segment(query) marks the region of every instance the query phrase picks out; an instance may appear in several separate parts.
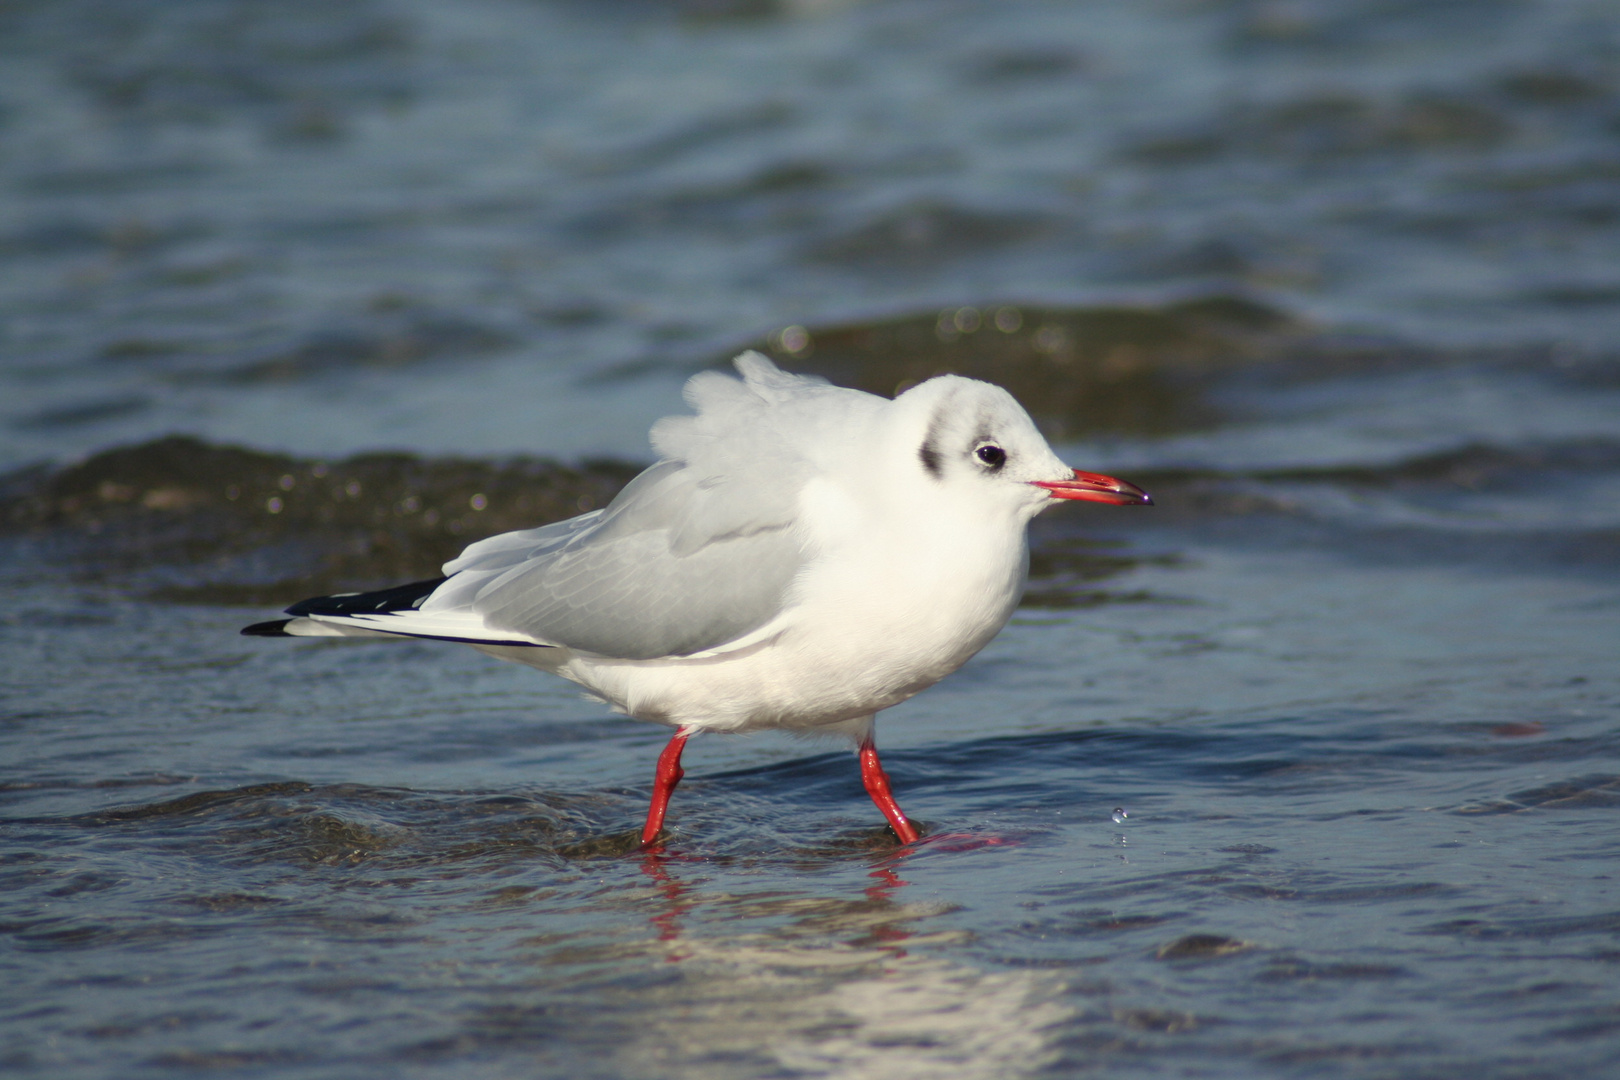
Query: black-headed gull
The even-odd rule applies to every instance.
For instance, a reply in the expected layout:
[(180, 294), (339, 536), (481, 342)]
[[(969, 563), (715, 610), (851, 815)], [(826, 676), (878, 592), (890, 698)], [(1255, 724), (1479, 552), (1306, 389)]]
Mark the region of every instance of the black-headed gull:
[(858, 748), (865, 788), (904, 844), (919, 834), (898, 805), (874, 747), (874, 713), (910, 698), (960, 667), (1002, 628), (1020, 600), (1028, 566), (1026, 524), (1056, 498), (1150, 505), (1143, 490), (1114, 478), (1072, 470), (1055, 456), (1023, 408), (998, 386), (953, 375), (937, 376), (890, 400), (784, 372), (753, 351), (734, 361), (741, 379), (706, 371), (688, 381), (684, 397), (697, 415), (663, 418), (650, 431), (659, 460), (630, 482), (608, 506), (559, 523), (479, 540), (443, 568), (445, 577), (386, 590), (309, 599), (286, 609), (291, 618), (249, 626), (242, 633), (266, 636), (398, 636), (463, 642), (493, 656), (557, 673), (629, 716), (676, 728), (660, 759), (642, 843), (651, 847), (660, 833), (685, 742), (694, 732), (772, 729), (847, 736)]

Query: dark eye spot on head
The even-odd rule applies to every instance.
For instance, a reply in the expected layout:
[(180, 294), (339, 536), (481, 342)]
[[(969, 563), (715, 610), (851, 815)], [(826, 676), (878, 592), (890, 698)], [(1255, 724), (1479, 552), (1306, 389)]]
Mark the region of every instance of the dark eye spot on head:
[(923, 442), (919, 449), (919, 458), (926, 472), (936, 481), (941, 479), (943, 475), (942, 457), (938, 448), (944, 421), (944, 410), (942, 406), (933, 416)]
[(925, 442), (919, 449), (919, 457), (923, 466), (930, 476), (937, 480), (942, 477), (942, 467), (940, 455), (937, 449), (929, 443)]
[(1006, 460), (1006, 452), (999, 446), (992, 444), (980, 445), (976, 450), (975, 455), (979, 461), (993, 471), (1001, 468)]

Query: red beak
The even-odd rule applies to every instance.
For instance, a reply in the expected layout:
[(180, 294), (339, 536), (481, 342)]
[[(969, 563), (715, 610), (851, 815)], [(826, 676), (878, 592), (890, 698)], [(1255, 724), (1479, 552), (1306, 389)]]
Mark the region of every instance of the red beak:
[(1033, 485), (1047, 489), (1053, 498), (1102, 502), (1117, 505), (1153, 505), (1153, 500), (1148, 493), (1131, 483), (1104, 475), (1076, 470), (1072, 480), (1048, 482), (1034, 480)]

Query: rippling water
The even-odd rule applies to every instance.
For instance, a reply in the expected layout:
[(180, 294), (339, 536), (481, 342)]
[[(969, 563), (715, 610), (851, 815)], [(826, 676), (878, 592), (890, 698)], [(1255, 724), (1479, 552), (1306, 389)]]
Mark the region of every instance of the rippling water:
[[(0, 1064), (18, 1076), (240, 1075), (302, 1077), (1605, 1076), (1620, 1052), (1620, 674), (1620, 16), (1602, 2), (754, 3), (56, 2), (0, 10), (0, 641)], [(633, 851), (663, 731), (611, 716), (564, 684), (442, 645), (243, 640), (236, 628), (304, 595), (422, 576), (474, 537), (599, 506), (646, 456), (646, 425), (678, 407), (681, 379), (751, 343), (788, 365), (882, 392), (948, 368), (1012, 387), (1077, 465), (1120, 473), (1155, 492), (1152, 511), (1069, 506), (1036, 522), (1030, 593), (1012, 625), (960, 674), (881, 718), (886, 765), (925, 842), (899, 850), (842, 749), (772, 737), (695, 740), (663, 857)]]

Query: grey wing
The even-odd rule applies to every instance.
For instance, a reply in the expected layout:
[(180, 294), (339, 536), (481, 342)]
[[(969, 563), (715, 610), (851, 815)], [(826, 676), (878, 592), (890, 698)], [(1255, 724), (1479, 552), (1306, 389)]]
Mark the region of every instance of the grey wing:
[(596, 655), (630, 660), (687, 655), (726, 644), (769, 622), (780, 610), (805, 556), (793, 532), (790, 506), (780, 501), (760, 500), (753, 514), (739, 514), (736, 495), (723, 483), (705, 482), (679, 462), (660, 462), (636, 478), (608, 508), (551, 526), (493, 537), (474, 545), (443, 569), (451, 577), (423, 606), (423, 611), (471, 610), (485, 625)]
[(484, 586), (473, 605), (489, 626), (509, 630), (597, 655), (629, 660), (694, 654), (730, 642), (769, 622), (780, 610), (802, 559), (798, 543), (782, 528), (712, 543), (686, 556), (673, 555), (665, 531), (631, 533), (556, 553), (511, 570)]
[(831, 423), (880, 408), (882, 399), (781, 372), (764, 357), (749, 352), (736, 360), (741, 380), (708, 371), (689, 380), (685, 396), (698, 415), (667, 418), (654, 426), (652, 438), (663, 459), (634, 479), (607, 508), (569, 521), (481, 541), (443, 569), (452, 577), (422, 608), (448, 607), (476, 612), (487, 626), (605, 657), (640, 659), (687, 655), (722, 646), (770, 622), (788, 602), (791, 586), (806, 557), (795, 527), (799, 494), (814, 471), (806, 445)]

